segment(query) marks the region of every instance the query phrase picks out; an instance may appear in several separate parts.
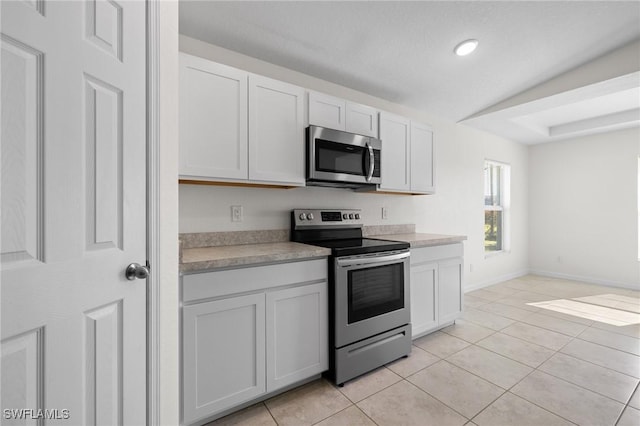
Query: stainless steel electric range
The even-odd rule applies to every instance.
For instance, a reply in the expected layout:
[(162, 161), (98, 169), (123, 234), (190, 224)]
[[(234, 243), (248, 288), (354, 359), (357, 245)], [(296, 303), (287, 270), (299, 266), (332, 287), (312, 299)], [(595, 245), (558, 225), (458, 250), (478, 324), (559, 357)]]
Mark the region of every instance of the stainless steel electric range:
[(411, 350), (410, 303), (409, 294), (409, 243), (362, 237), (363, 218), (360, 210), (346, 209), (325, 210), (309, 209), (296, 209), (291, 212), (291, 241), (305, 243), (330, 248), (332, 253), (329, 265), (329, 341), (330, 377), (338, 385), (396, 359), (408, 355)]

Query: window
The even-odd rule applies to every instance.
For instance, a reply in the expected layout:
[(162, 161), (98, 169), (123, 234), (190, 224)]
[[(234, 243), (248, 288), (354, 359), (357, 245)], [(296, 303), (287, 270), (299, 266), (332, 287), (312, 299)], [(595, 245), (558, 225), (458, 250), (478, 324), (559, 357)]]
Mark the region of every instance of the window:
[(506, 164), (493, 161), (485, 161), (484, 170), (484, 244), (485, 255), (509, 250), (508, 249), (509, 237), (509, 208), (510, 166)]

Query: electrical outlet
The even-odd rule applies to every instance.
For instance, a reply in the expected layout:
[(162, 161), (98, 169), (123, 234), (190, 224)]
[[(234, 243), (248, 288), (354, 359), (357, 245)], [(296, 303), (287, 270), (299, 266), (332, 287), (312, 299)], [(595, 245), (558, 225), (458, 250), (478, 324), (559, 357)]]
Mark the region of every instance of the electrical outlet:
[(469, 272), (473, 272), (474, 268), (473, 264), (469, 264)]
[(381, 216), (382, 214), (382, 219), (386, 220), (387, 218), (388, 220), (388, 212), (386, 207), (382, 207)]
[(241, 206), (235, 205), (237, 206), (231, 206), (231, 218), (232, 222), (242, 222), (243, 220), (243, 207)]

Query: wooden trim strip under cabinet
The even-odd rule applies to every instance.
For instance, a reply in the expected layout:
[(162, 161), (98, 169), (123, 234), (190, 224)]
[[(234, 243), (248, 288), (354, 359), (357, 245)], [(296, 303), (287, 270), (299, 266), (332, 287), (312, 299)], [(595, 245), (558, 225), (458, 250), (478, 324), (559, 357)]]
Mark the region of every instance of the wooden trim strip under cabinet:
[(265, 188), (284, 189), (288, 189), (299, 188), (299, 186), (290, 186), (267, 184), (256, 183), (242, 182), (231, 182), (211, 181), (197, 180), (183, 179), (179, 179), (179, 184), (201, 185), (220, 186), (243, 187)]

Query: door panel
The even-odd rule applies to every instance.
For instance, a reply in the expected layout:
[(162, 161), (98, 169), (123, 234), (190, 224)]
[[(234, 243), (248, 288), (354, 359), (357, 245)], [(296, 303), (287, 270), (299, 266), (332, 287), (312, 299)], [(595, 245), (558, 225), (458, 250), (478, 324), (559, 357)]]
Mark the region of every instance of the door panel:
[(414, 338), (425, 332), (434, 328), (438, 325), (438, 283), (437, 279), (438, 267), (437, 263), (430, 263), (411, 267), (411, 277), (410, 281), (411, 289), (411, 313), (412, 335)]
[(180, 176), (213, 178), (248, 179), (248, 73), (240, 70), (180, 52), (180, 148), (179, 170)]
[(6, 111), (8, 105), (12, 105), (11, 113), (3, 113), (1, 125), (2, 151), (2, 223), (1, 256), (3, 266), (18, 261), (31, 259), (42, 260), (42, 177), (38, 171), (42, 162), (42, 112), (41, 107), (42, 91), (43, 53), (3, 34), (1, 43), (2, 83), (2, 102)]
[(183, 308), (183, 423), (188, 424), (213, 413), (222, 411), (249, 400), (265, 392), (265, 296), (261, 293), (234, 297), (196, 304)]
[(380, 138), (383, 142), (382, 167), (382, 181), (380, 188), (386, 190), (395, 190), (406, 191), (410, 189), (410, 176), (409, 172), (410, 162), (409, 154), (410, 150), (410, 121), (406, 118), (397, 116), (387, 113), (381, 112), (379, 116), (379, 126)]
[(2, 409), (31, 409), (68, 410), (69, 419), (45, 421), (54, 424), (144, 424), (146, 408), (146, 286), (144, 280), (129, 282), (123, 272), (130, 262), (144, 263), (146, 258), (146, 2), (139, 1), (34, 2), (1, 2), (2, 61), (1, 220), (2, 225), (1, 268)]
[(266, 357), (267, 393), (322, 372), (328, 368), (328, 352), (327, 283), (325, 282), (269, 292), (266, 295)]
[(439, 288), (439, 320), (441, 324), (453, 321), (459, 316), (463, 309), (462, 275), (463, 273), (463, 262), (461, 258), (439, 262), (438, 274)]

